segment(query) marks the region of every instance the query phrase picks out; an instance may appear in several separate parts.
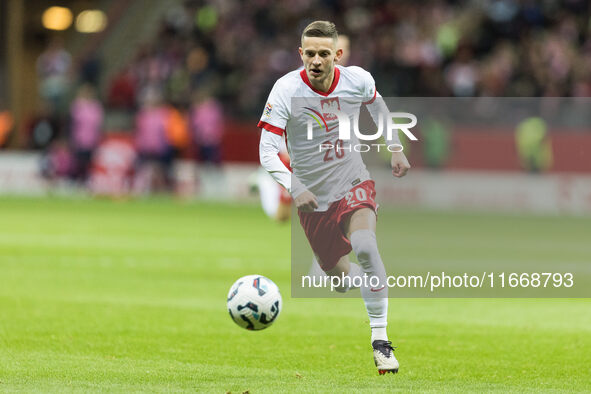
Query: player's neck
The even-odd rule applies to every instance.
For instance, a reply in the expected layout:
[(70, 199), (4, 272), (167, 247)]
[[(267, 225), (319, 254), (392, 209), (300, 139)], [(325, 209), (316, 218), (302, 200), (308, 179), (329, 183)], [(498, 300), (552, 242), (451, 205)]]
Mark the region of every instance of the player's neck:
[(329, 91), (334, 79), (335, 75), (335, 70), (333, 67), (333, 69), (329, 75), (321, 82), (318, 85), (311, 81), (312, 86), (316, 89), (320, 91), (325, 93)]

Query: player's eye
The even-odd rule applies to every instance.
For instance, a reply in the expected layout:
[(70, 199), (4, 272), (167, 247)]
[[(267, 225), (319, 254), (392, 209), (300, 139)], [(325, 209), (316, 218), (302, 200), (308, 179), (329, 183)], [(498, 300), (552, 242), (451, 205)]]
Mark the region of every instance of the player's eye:
[(308, 57), (314, 57), (315, 53), (310, 51), (307, 51), (306, 54)]

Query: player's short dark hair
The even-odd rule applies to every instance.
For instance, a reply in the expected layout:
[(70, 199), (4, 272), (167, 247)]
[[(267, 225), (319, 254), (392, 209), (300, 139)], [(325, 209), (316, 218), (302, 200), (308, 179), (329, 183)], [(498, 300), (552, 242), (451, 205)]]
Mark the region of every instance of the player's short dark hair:
[(323, 37), (332, 38), (336, 45), (338, 37), (338, 33), (335, 24), (331, 22), (327, 21), (314, 21), (305, 28), (302, 33), (301, 40), (303, 41), (304, 37)]

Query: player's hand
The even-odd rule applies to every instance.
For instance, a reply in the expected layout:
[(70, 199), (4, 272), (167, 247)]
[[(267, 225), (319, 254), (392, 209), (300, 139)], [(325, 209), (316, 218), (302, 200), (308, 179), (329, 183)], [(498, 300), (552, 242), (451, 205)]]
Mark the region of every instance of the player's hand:
[(402, 151), (400, 152), (393, 152), (391, 160), (392, 172), (393, 176), (400, 178), (406, 175), (407, 172), (411, 167), (406, 157)]
[(303, 212), (312, 212), (318, 208), (318, 202), (315, 195), (309, 191), (305, 191), (299, 195), (293, 200), (295, 204), (297, 209)]

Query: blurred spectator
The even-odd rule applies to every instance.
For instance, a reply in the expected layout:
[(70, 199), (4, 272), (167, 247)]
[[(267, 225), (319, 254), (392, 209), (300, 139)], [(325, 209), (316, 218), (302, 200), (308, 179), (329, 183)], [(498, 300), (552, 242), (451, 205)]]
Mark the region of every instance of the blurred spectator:
[(2, 103), (0, 101), (0, 148), (1, 148), (8, 144), (9, 136), (13, 126), (13, 118), (10, 111), (2, 107)]
[(188, 115), (186, 110), (183, 105), (174, 103), (169, 105), (167, 109), (166, 133), (172, 149), (172, 155), (174, 159), (180, 156), (185, 152), (187, 152), (190, 145), (190, 136), (188, 126)]
[(47, 149), (51, 143), (60, 136), (61, 124), (55, 112), (51, 103), (46, 101), (40, 101), (36, 113), (31, 117), (30, 117), (25, 125), (23, 134), (24, 140), (23, 145), (30, 149)]
[(348, 36), (344, 34), (339, 34), (337, 44), (337, 48), (343, 50), (343, 53), (341, 58), (338, 63), (340, 65), (344, 66), (348, 66), (349, 64), (349, 60), (351, 53), (351, 49), (350, 40)]
[(126, 110), (130, 111), (134, 109), (136, 100), (135, 84), (132, 72), (131, 67), (126, 67), (117, 74), (111, 82), (108, 91), (107, 103), (110, 108)]
[(171, 164), (172, 159), (171, 148), (168, 138), (167, 131), (168, 112), (166, 108), (163, 104), (158, 92), (151, 90), (146, 93), (143, 105), (136, 116), (136, 124), (135, 145), (139, 156), (138, 161), (138, 169), (134, 188), (136, 192), (143, 193), (154, 189), (165, 189), (171, 186)]
[(74, 178), (81, 183), (87, 180), (93, 152), (99, 144), (104, 120), (104, 114), (101, 102), (96, 98), (94, 89), (90, 84), (85, 84), (80, 87), (77, 95), (70, 108), (71, 126), (70, 133), (71, 145), (74, 152), (76, 165), (75, 164)]
[(449, 126), (442, 120), (431, 117), (428, 117), (421, 128), (421, 136), (423, 153), (427, 167), (434, 169), (442, 168), (448, 159), (450, 154), (450, 134)]
[(477, 83), (479, 79), (479, 74), (477, 65), (473, 58), (471, 49), (468, 47), (463, 47), (456, 53), (456, 58), (447, 68), (445, 72), (446, 76), (446, 81), (454, 96), (458, 96), (463, 97), (476, 95), (477, 91)]
[(52, 143), (44, 153), (41, 159), (41, 172), (43, 176), (53, 183), (63, 179), (68, 179), (70, 178), (75, 167), (75, 161), (73, 157), (66, 141), (61, 140), (57, 140)]
[(161, 160), (167, 153), (169, 149), (169, 145), (166, 133), (167, 111), (157, 93), (154, 92), (147, 95), (143, 106), (139, 111), (136, 117), (136, 134), (135, 141), (139, 154), (146, 159), (152, 159)]
[(221, 145), (224, 127), (222, 106), (214, 97), (204, 92), (196, 94), (190, 114), (190, 126), (199, 151), (199, 156), (202, 161), (218, 165), (221, 161)]
[(40, 56), (37, 61), (37, 71), (39, 79), (40, 95), (43, 99), (50, 102), (53, 110), (62, 114), (66, 107), (65, 99), (69, 89), (71, 66), (72, 60), (70, 54), (65, 50), (63, 40), (59, 37), (54, 37), (50, 42), (46, 50)]
[(553, 160), (552, 147), (547, 132), (547, 124), (543, 119), (536, 117), (531, 117), (519, 123), (517, 127), (515, 136), (517, 149), (523, 168), (532, 173), (537, 173), (545, 171), (552, 167)]
[(80, 61), (79, 70), (79, 83), (83, 84), (87, 83), (91, 85), (96, 88), (99, 84), (100, 77), (102, 70), (102, 63), (100, 57), (95, 53), (91, 53), (84, 58)]

